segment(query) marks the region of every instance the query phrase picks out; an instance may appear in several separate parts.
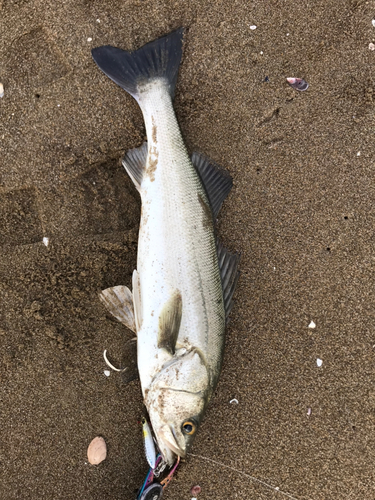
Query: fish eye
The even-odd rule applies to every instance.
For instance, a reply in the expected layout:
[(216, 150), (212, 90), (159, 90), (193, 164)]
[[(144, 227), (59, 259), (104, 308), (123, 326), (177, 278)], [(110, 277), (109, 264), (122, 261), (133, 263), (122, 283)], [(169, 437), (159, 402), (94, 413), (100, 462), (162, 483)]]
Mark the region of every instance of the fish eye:
[(194, 434), (196, 430), (196, 426), (195, 423), (189, 420), (190, 421), (185, 421), (182, 425), (182, 432), (185, 434), (189, 435), (193, 435)]

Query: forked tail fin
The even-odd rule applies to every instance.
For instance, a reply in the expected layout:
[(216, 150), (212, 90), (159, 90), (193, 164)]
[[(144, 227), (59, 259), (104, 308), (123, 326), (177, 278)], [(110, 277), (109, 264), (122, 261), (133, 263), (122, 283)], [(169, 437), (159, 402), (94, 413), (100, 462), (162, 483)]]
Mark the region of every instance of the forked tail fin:
[(130, 94), (137, 100), (139, 86), (155, 78), (164, 78), (167, 82), (170, 93), (173, 99), (182, 52), (183, 27), (149, 43), (134, 52), (128, 52), (112, 46), (103, 46), (92, 49), (92, 55), (94, 60), (98, 66), (106, 75)]

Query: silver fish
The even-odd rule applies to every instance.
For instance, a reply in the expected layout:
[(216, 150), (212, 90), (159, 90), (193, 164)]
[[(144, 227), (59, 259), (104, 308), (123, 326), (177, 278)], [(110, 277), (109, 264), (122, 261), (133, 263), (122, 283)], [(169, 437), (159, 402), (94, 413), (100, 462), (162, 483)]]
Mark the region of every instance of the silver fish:
[(128, 152), (123, 161), (123, 165), (140, 193), (142, 204), (142, 211), (138, 244), (137, 269), (133, 272), (132, 293), (126, 286), (116, 286), (102, 291), (101, 299), (112, 314), (137, 334), (137, 350), (138, 368), (144, 399), (158, 446), (165, 460), (170, 464), (175, 462), (177, 456), (185, 456), (195, 436), (208, 402), (216, 386), (222, 365), (225, 326), (232, 304), (232, 298), (238, 277), (238, 255), (229, 253), (216, 240), (214, 223), (222, 203), (232, 187), (232, 180), (229, 174), (213, 162), (196, 153), (190, 158), (185, 147), (172, 104), (182, 52), (183, 29), (179, 29), (130, 53), (111, 46), (103, 46), (92, 50), (93, 58), (102, 71), (136, 99), (143, 113), (147, 135), (147, 143)]

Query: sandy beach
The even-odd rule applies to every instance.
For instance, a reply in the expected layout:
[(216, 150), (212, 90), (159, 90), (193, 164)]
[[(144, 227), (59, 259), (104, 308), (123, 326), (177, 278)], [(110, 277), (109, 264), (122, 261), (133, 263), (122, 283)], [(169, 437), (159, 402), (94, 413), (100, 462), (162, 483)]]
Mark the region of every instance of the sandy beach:
[[(190, 488), (197, 483), (203, 488), (197, 500), (247, 499), (252, 500), (370, 500), (375, 498), (375, 286), (374, 81), (375, 53), (374, 0), (293, 1), (289, 0), (238, 1), (86, 0), (0, 0), (0, 78), (5, 94), (0, 100), (0, 500), (133, 500), (147, 472), (139, 421), (145, 413), (139, 381), (124, 384), (118, 372), (105, 376), (104, 349), (115, 366), (123, 365), (124, 344), (133, 334), (108, 314), (98, 299), (99, 290), (120, 284), (129, 286), (136, 263), (140, 205), (139, 195), (120, 163), (126, 150), (142, 145), (146, 135), (141, 112), (135, 100), (101, 73), (91, 58), (91, 49), (107, 43), (131, 51), (181, 26), (185, 26), (184, 49), (176, 91), (175, 110), (189, 152), (200, 151), (230, 171), (235, 184), (219, 215), (218, 235), (228, 249), (241, 252), (241, 275), (228, 328), (222, 376), (191, 451), (165, 492), (165, 500), (191, 500)], [(97, 435), (106, 438), (108, 458), (97, 467), (87, 464), (87, 445)], [(286, 77), (302, 77), (310, 84), (308, 90), (300, 93), (287, 84)]]

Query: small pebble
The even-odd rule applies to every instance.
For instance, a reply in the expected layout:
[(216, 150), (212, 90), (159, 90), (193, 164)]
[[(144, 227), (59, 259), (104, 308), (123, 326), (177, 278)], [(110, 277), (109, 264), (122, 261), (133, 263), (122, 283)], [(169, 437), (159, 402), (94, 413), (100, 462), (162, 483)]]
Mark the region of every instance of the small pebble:
[(307, 416), (310, 416), (312, 411), (311, 408), (308, 408), (307, 412)]
[(373, 19), (372, 22), (373, 27), (375, 27), (375, 19)]
[(90, 37), (86, 39), (88, 40), (86, 41), (91, 42), (92, 40), (92, 38)]
[(255, 25), (251, 25), (250, 28), (252, 30), (254, 30), (258, 27)]
[(100, 23), (100, 19), (96, 19), (96, 22), (99, 23)]
[(375, 44), (374, 43), (370, 43), (368, 48), (370, 49), (368, 50), (374, 51), (375, 49)]
[(191, 493), (195, 498), (201, 491), (201, 487), (198, 485), (196, 485), (192, 487), (190, 493), (191, 491)]
[(107, 453), (107, 447), (105, 442), (102, 437), (98, 436), (92, 440), (89, 446), (87, 451), (87, 455), (89, 463), (93, 465), (97, 465), (106, 459)]
[(314, 329), (315, 327), (316, 329), (316, 325), (312, 320), (308, 326), (308, 328)]
[(358, 153), (357, 151), (357, 156), (358, 158), (361, 154), (360, 150)]
[(49, 243), (49, 238), (47, 237), (43, 237), (43, 243), (47, 248)]
[(110, 371), (108, 370), (104, 370), (104, 375), (108, 377), (110, 376)]
[(323, 362), (320, 358), (317, 358), (317, 366), (320, 367), (322, 366)]
[(0, 98), (4, 96), (4, 87), (2, 83), (0, 83)]

